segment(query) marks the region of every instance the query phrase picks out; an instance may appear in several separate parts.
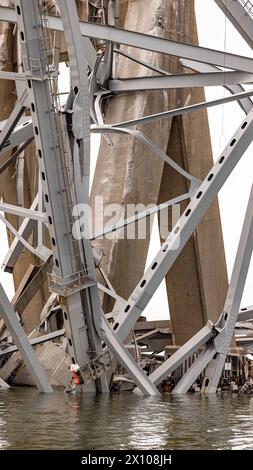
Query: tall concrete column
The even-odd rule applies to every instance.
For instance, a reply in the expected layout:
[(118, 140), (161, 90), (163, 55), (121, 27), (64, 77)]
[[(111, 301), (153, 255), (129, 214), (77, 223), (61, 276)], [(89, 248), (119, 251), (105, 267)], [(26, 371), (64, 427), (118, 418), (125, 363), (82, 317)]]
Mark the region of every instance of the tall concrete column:
[[(126, 204), (157, 204), (161, 179), (163, 171), (163, 162), (145, 147), (130, 136), (116, 135), (110, 134), (111, 146), (102, 138), (91, 195), (91, 205), (95, 208), (95, 198), (98, 194), (104, 197), (104, 206), (114, 203), (121, 205), (127, 218)], [(114, 288), (123, 298), (127, 298), (138, 282), (144, 270), (150, 237), (148, 226), (146, 239), (122, 239), (118, 237), (119, 232), (110, 239), (97, 240), (96, 246), (103, 249), (105, 255), (102, 261), (102, 266), (108, 274)], [(109, 102), (106, 114), (106, 123), (118, 122), (125, 119), (135, 118), (176, 107), (176, 92), (172, 91), (153, 91), (136, 93), (113, 97)], [(169, 0), (156, 0), (150, 1), (142, 0), (121, 2), (127, 8), (124, 28), (131, 30), (137, 30), (147, 34), (166, 38), (170, 37), (170, 19), (173, 15), (173, 2)], [(176, 68), (176, 62), (174, 58), (152, 52), (122, 46), (121, 50), (154, 66), (175, 72)], [(171, 120), (164, 120), (138, 127), (166, 152), (170, 132)], [(120, 78), (155, 75), (152, 71), (121, 56), (115, 58), (117, 64), (116, 75)], [(106, 295), (103, 306), (109, 312), (113, 305)], [(106, 225), (113, 214), (108, 214), (104, 221)], [(169, 19), (165, 27), (165, 17)]]
[[(216, 319), (222, 308), (227, 286), (227, 275), (219, 211), (217, 200), (197, 229), (167, 277), (166, 281), (174, 339), (176, 346), (182, 344), (206, 323), (207, 318)], [(111, 136), (112, 147), (102, 138), (91, 196), (91, 203), (94, 207), (95, 195), (104, 196), (104, 204), (116, 203), (126, 208), (127, 203), (144, 204), (162, 202), (185, 192), (188, 188), (186, 180), (160, 161), (145, 148), (130, 137)], [(207, 115), (204, 110), (174, 120), (171, 127), (171, 121), (162, 121), (140, 127), (143, 132), (188, 171), (198, 178), (204, 178), (212, 164), (212, 155)], [(124, 28), (190, 43), (198, 43), (194, 6), (194, 0), (133, 0), (121, 3), (127, 6)], [(122, 297), (127, 298), (139, 280), (144, 271), (150, 236), (149, 232), (145, 240), (119, 239), (116, 233), (111, 239), (97, 240), (96, 245), (104, 250), (103, 266), (116, 290)], [(196, 89), (142, 92), (113, 97), (109, 102), (106, 114), (106, 123), (117, 122), (182, 106), (188, 101), (192, 103), (204, 100), (204, 90)], [(177, 58), (122, 46), (123, 51), (173, 73), (182, 73), (183, 69)], [(151, 75), (151, 72), (121, 56), (117, 61), (116, 75), (121, 78)], [(104, 307), (107, 312), (112, 308), (112, 302), (105, 296)], [(157, 310), (163, 310), (161, 304)]]
[[(223, 307), (228, 285), (225, 257), (218, 202), (217, 198), (205, 216), (200, 223), (166, 278), (166, 283), (169, 301), (171, 320), (175, 344), (180, 346), (187, 340), (210, 319), (214, 322), (221, 312)], [(213, 164), (212, 150), (206, 109), (196, 112), (184, 115), (180, 118), (175, 118), (168, 144), (168, 153), (184, 168), (199, 179), (204, 179)], [(178, 14), (174, 16), (174, 22), (175, 39), (190, 43), (198, 44), (198, 38), (194, 7), (194, 0), (185, 0), (173, 3), (178, 4)], [(168, 200), (180, 187), (180, 192), (184, 192), (186, 188), (186, 182), (180, 175), (176, 175), (172, 170), (165, 165), (160, 190), (159, 201)], [(198, 88), (191, 89), (179, 89), (177, 93), (179, 106), (184, 104), (187, 99), (191, 104), (205, 101), (204, 89)], [(184, 70), (178, 63), (178, 73), (189, 72), (189, 70)], [(182, 211), (186, 208), (182, 204)]]

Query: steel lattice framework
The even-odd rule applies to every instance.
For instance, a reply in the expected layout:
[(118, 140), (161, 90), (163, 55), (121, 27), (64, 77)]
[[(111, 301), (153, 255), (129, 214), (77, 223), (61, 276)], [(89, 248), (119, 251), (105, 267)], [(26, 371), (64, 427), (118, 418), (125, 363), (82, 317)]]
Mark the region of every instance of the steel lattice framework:
[[(148, 303), (222, 187), (252, 141), (253, 129), (252, 89), (246, 91), (241, 85), (253, 82), (253, 58), (226, 53), (226, 71), (223, 70), (224, 52), (125, 30), (119, 28), (119, 4), (117, 0), (109, 2), (114, 24), (80, 22), (74, 1), (56, 0), (59, 16), (51, 16), (40, 4), (39, 0), (15, 0), (15, 9), (0, 7), (0, 20), (16, 24), (20, 40), (23, 68), (23, 72), (0, 72), (0, 79), (15, 80), (18, 98), (9, 119), (1, 123), (0, 153), (15, 149), (12, 160), (34, 139), (36, 145), (40, 180), (39, 192), (29, 209), (1, 202), (0, 210), (23, 218), (19, 229), (15, 230), (1, 213), (0, 218), (13, 233), (15, 238), (5, 258), (4, 268), (11, 271), (23, 247), (40, 258), (47, 267), (50, 263), (54, 270), (49, 275), (49, 289), (59, 295), (64, 319), (64, 329), (36, 340), (41, 342), (65, 335), (68, 341), (68, 354), (73, 362), (81, 365), (88, 382), (81, 387), (86, 391), (108, 392), (108, 371), (112, 369), (115, 358), (126, 369), (143, 395), (158, 395), (157, 386), (187, 358), (202, 350), (172, 393), (185, 393), (205, 369), (202, 392), (215, 393), (238, 319), (252, 318), (252, 308), (240, 313), (241, 301), (253, 247), (253, 190), (251, 193), (225, 304), (216, 325), (210, 321), (148, 377), (125, 347), (124, 342)], [(117, 230), (151, 214), (144, 212), (88, 237), (73, 238), (72, 227), (74, 222), (73, 209), (78, 203), (88, 203), (89, 189), (89, 139), (91, 133), (109, 135), (113, 133), (130, 134), (191, 182), (190, 191), (153, 209), (154, 213), (177, 202), (189, 199), (189, 204), (131, 295), (127, 301), (120, 299), (110, 286), (101, 286), (96, 280), (96, 262), (91, 241), (102, 235)], [(245, 112), (243, 121), (204, 180), (199, 180), (181, 168), (135, 126), (226, 103), (236, 100)], [(133, 91), (216, 85), (225, 86), (232, 93), (226, 98), (182, 107), (124, 122), (105, 124), (101, 110), (101, 101), (104, 94), (129, 93)], [(180, 57), (183, 64), (195, 72), (190, 74), (170, 75), (156, 68), (157, 76), (119, 80), (111, 75), (114, 54), (121, 54), (119, 44)], [(0, 313), (39, 389), (45, 393), (53, 390), (31, 346), (29, 341), (1, 285), (0, 290)], [(51, 30), (64, 33), (67, 48), (72, 87), (63, 113), (56, 92), (59, 58), (54, 57), (53, 65), (49, 61), (50, 49), (48, 42)], [(251, 48), (253, 47), (253, 5), (250, 1), (216, 0), (217, 5), (221, 8)], [(120, 301), (121, 312), (109, 323), (102, 310), (99, 294), (99, 288)], [(38, 223), (40, 242), (36, 248), (28, 242), (29, 234)], [(102, 61), (91, 38), (102, 41), (105, 49)], [(46, 227), (50, 236), (51, 250), (43, 244), (43, 233)], [(97, 6), (101, 16), (108, 1)], [(32, 116), (23, 116), (28, 108)]]

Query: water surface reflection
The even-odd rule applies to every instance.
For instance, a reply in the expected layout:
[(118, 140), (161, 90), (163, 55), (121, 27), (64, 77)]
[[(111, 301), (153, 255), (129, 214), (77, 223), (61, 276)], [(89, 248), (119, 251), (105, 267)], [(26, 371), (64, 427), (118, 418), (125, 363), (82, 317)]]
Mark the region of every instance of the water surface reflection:
[(166, 395), (159, 398), (141, 398), (130, 393), (101, 396), (65, 394), (61, 391), (57, 391), (51, 396), (40, 395), (32, 388), (18, 388), (0, 392), (0, 449), (163, 449), (253, 449), (253, 399), (246, 396), (223, 396), (203, 397), (199, 395), (189, 395), (177, 397)]

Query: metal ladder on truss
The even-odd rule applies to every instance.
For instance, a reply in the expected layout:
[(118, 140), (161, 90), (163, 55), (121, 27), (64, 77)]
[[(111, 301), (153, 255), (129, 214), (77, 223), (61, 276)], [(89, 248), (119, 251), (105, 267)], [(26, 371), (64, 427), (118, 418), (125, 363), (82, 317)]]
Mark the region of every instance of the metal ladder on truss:
[(239, 0), (239, 1), (243, 6), (246, 12), (253, 18), (253, 4), (252, 0)]
[(253, 0), (215, 0), (216, 3), (223, 12), (231, 22), (250, 47), (253, 48)]
[(110, 370), (112, 363), (112, 359), (111, 355), (109, 351), (107, 351), (103, 354), (97, 356), (97, 353), (95, 352), (90, 351), (89, 354), (91, 357), (94, 356), (91, 360), (82, 366), (80, 368), (80, 372), (83, 379), (85, 383), (89, 383), (97, 379)]
[[(45, 9), (41, 18), (43, 41), (42, 49), (45, 53), (45, 59), (49, 67), (47, 67), (50, 87), (50, 93), (53, 115), (57, 132), (57, 136), (63, 151), (60, 155), (62, 156), (61, 168), (64, 180), (64, 190), (66, 197), (67, 203), (64, 207), (68, 213), (70, 224), (69, 230), (71, 231), (76, 218), (73, 215), (73, 209), (75, 205), (74, 193), (73, 176), (68, 157), (64, 144), (64, 132), (59, 120), (61, 112), (58, 89), (54, 90), (54, 75), (55, 71), (50, 69), (49, 59), (52, 54), (51, 34), (48, 24), (47, 10)], [(48, 275), (49, 289), (61, 295), (68, 295), (74, 292), (79, 291), (85, 287), (88, 287), (94, 285), (94, 280), (92, 280), (95, 271), (90, 268), (84, 269), (81, 261), (82, 257), (79, 240), (73, 238), (72, 242), (75, 260), (78, 270), (74, 275), (61, 278), (51, 273)]]

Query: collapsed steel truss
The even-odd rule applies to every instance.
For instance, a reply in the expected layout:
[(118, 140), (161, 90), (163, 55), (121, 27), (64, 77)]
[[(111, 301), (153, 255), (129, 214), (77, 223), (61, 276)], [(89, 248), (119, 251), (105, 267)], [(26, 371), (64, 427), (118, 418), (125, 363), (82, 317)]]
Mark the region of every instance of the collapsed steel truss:
[[(79, 22), (75, 1), (55, 0), (60, 17), (48, 15), (40, 6), (39, 1), (15, 0), (15, 9), (0, 7), (0, 20), (17, 24), (23, 62), (23, 73), (0, 72), (0, 78), (17, 81), (17, 102), (8, 120), (1, 123), (0, 154), (17, 147), (12, 160), (34, 139), (37, 151), (40, 179), (39, 191), (29, 210), (1, 202), (0, 210), (24, 218), (17, 232), (1, 213), (0, 217), (15, 237), (4, 260), (4, 269), (11, 272), (24, 246), (46, 263), (53, 258), (53, 272), (49, 277), (50, 289), (59, 295), (64, 319), (64, 328), (57, 336), (65, 335), (68, 340), (68, 353), (72, 361), (85, 368), (92, 354), (91, 365), (96, 371), (82, 388), (86, 391), (108, 392), (107, 372), (112, 368), (113, 357), (121, 363), (144, 395), (158, 395), (157, 385), (187, 358), (201, 350), (195, 361), (172, 393), (185, 393), (205, 369), (202, 392), (212, 393), (216, 391), (238, 318), (252, 318), (252, 308), (238, 314), (253, 247), (253, 191), (250, 197), (225, 305), (216, 324), (210, 322), (151, 374), (147, 376), (125, 347), (124, 342), (148, 303), (218, 193), (252, 141), (253, 129), (252, 89), (246, 92), (241, 84), (253, 83), (253, 59), (226, 53), (226, 71), (222, 70), (225, 56), (222, 52), (119, 29), (119, 1), (109, 1), (114, 25)], [(116, 230), (147, 216), (152, 212), (142, 213), (88, 237), (72, 238), (73, 207), (79, 203), (88, 203), (89, 191), (89, 133), (129, 133), (191, 182), (190, 191), (153, 209), (153, 213), (188, 198), (189, 204), (127, 302), (119, 298), (110, 285), (106, 288), (97, 283), (95, 270), (96, 266), (91, 241), (97, 237)], [(136, 125), (186, 113), (228, 102), (236, 99), (246, 116), (204, 181), (200, 181), (181, 168), (141, 132), (131, 128)], [(210, 102), (205, 102), (129, 121), (105, 125), (100, 108), (102, 96), (144, 90), (217, 85), (225, 86), (232, 96)], [(116, 44), (123, 44), (180, 57), (185, 66), (196, 73), (173, 76), (157, 68), (158, 77), (117, 80), (111, 74), (114, 55), (122, 53)], [(0, 312), (39, 389), (47, 393), (52, 389), (1, 286), (0, 295)], [(71, 86), (66, 106), (63, 113), (53, 92), (58, 71), (57, 59), (53, 70), (48, 61), (48, 34), (49, 30), (64, 31), (70, 68)], [(232, 22), (249, 46), (253, 48), (253, 4), (248, 1), (215, 1)], [(121, 308), (120, 314), (111, 313), (114, 322), (109, 324), (102, 310), (99, 295), (100, 287), (119, 301)], [(99, 58), (90, 37), (105, 41), (105, 50), (103, 61)], [(36, 223), (39, 227), (38, 246), (34, 248), (27, 240)], [(49, 232), (52, 250), (43, 245), (43, 234), (46, 226)], [(31, 117), (23, 116), (26, 109), (30, 109)], [(51, 334), (40, 342), (56, 337)], [(140, 61), (141, 65), (150, 68), (149, 64)], [(90, 113), (93, 123), (90, 127)], [(4, 171), (6, 164), (0, 170)]]

